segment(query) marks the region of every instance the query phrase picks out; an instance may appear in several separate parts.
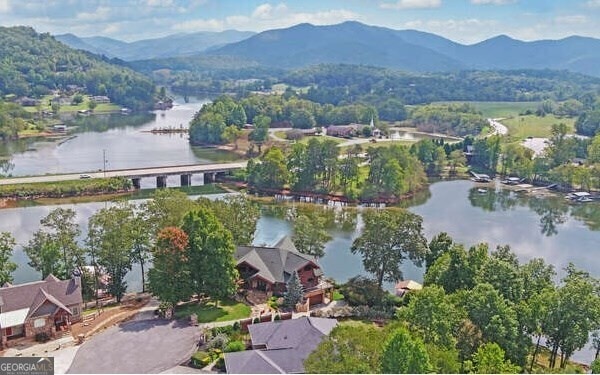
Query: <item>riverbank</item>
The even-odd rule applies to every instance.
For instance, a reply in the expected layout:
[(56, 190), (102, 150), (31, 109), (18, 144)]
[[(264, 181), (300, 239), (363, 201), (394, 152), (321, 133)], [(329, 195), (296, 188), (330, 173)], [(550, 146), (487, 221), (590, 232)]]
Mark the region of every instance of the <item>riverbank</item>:
[[(98, 202), (107, 202), (119, 200), (138, 200), (151, 198), (157, 189), (148, 189), (130, 190), (125, 191), (74, 196), (56, 197), (38, 197), (26, 199), (22, 199), (0, 198), (0, 209), (7, 208), (29, 207), (36, 206), (46, 206), (66, 204), (91, 203)], [(232, 192), (231, 188), (217, 184), (210, 184), (208, 185), (169, 188), (186, 193), (188, 195), (199, 195), (220, 194)]]

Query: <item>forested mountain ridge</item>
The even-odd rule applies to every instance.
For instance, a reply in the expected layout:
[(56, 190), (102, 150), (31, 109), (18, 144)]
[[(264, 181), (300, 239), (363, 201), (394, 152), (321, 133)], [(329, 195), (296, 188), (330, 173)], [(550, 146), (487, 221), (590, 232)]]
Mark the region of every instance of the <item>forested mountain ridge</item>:
[(155, 87), (150, 79), (113, 61), (83, 51), (75, 50), (59, 42), (47, 33), (37, 33), (32, 27), (0, 27), (0, 95), (32, 96), (37, 97), (47, 94), (56, 89), (65, 89), (69, 84), (85, 88), (85, 93), (92, 95), (106, 95), (114, 102), (136, 109), (144, 109), (152, 106)]
[(452, 71), (468, 69), (563, 69), (591, 75), (600, 76), (600, 40), (592, 38), (574, 36), (558, 40), (544, 40), (528, 42), (516, 40), (506, 36), (499, 36), (471, 45), (463, 45), (434, 34), (412, 30), (397, 30), (367, 25), (354, 21), (350, 21), (335, 25), (317, 26), (309, 24), (302, 24), (283, 29), (265, 31), (239, 42), (230, 44), (206, 53), (217, 55), (223, 55), (247, 58), (264, 65), (285, 68), (297, 68), (322, 63), (344, 63), (370, 65), (400, 69), (410, 71)]
[(85, 50), (94, 53), (104, 55), (110, 58), (118, 58), (127, 61), (186, 56), (199, 53), (207, 50), (243, 40), (255, 34), (254, 32), (230, 30), (219, 32), (203, 32), (174, 34), (159, 38), (148, 39), (131, 42), (127, 42), (105, 37), (79, 37), (72, 34), (55, 35), (56, 39), (73, 48)]

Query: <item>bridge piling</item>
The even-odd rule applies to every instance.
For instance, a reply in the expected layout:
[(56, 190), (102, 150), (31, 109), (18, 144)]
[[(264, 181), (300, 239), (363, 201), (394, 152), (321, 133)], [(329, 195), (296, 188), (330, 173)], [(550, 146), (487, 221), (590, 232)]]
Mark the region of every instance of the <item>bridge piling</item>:
[(215, 182), (215, 173), (203, 173), (204, 179), (204, 184), (210, 184)]
[(161, 175), (163, 176), (157, 176), (156, 178), (157, 184), (157, 188), (166, 188), (167, 186), (167, 176), (165, 175)]
[(141, 187), (141, 178), (132, 178), (132, 182), (134, 189), (139, 190)]
[(192, 174), (182, 174), (180, 177), (180, 185), (183, 187), (187, 186), (191, 186), (191, 180)]

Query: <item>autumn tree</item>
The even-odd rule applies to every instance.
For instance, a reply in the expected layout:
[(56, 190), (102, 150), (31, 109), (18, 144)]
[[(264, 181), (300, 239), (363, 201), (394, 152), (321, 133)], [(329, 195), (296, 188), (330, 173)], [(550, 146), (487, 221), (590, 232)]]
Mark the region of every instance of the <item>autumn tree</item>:
[(427, 253), (427, 244), (422, 232), (422, 218), (406, 210), (389, 209), (387, 210), (369, 210), (364, 213), (363, 218), (365, 224), (362, 234), (353, 242), (351, 250), (353, 254), (360, 253), (363, 259), (363, 265), (366, 271), (374, 275), (380, 288), (384, 281), (393, 282), (402, 279), (401, 265), (405, 259), (409, 259), (420, 266)]
[(152, 249), (153, 259), (153, 268), (150, 269), (148, 274), (149, 286), (150, 291), (162, 301), (174, 306), (180, 301), (188, 299), (191, 295), (193, 290), (191, 282), (190, 271), (187, 261), (186, 251), (188, 244), (188, 235), (180, 229), (175, 227), (168, 227), (161, 230), (158, 235), (156, 246)]
[(11, 256), (16, 243), (14, 239), (10, 233), (6, 232), (0, 232), (0, 286), (13, 281), (12, 274), (16, 269), (17, 265), (11, 260)]

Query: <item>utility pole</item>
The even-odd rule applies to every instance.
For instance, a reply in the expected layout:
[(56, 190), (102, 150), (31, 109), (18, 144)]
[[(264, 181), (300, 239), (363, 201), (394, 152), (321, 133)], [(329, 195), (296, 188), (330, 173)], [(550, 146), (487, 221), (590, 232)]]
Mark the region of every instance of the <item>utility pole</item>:
[(104, 178), (106, 178), (106, 162), (107, 164), (106, 155), (106, 149), (103, 149), (103, 166)]

